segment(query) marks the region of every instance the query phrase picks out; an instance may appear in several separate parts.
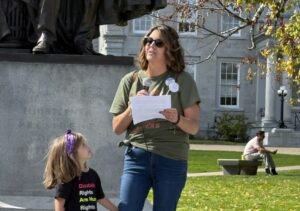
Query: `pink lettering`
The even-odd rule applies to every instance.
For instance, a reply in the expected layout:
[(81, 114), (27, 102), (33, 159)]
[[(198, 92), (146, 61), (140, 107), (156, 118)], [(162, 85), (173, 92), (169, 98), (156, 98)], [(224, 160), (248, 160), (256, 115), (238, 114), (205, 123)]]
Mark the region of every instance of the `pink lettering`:
[(93, 183), (90, 183), (86, 184), (79, 184), (79, 189), (84, 189), (91, 188), (95, 188), (95, 184)]

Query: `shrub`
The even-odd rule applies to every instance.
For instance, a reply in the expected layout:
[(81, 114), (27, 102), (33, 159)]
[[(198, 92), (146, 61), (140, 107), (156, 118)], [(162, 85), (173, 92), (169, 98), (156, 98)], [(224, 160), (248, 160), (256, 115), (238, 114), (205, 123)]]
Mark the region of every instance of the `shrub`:
[(247, 141), (249, 137), (247, 133), (249, 128), (250, 128), (250, 124), (244, 114), (237, 114), (223, 113), (222, 115), (217, 117), (215, 125), (218, 137), (222, 140), (226, 141), (241, 142), (245, 142)]

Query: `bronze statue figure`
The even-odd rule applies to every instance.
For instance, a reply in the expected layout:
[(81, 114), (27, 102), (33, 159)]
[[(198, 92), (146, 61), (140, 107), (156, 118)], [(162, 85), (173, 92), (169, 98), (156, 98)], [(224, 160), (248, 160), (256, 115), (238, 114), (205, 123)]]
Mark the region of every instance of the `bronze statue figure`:
[[(31, 51), (36, 54), (58, 53), (77, 54), (100, 54), (93, 50), (92, 44), (92, 40), (99, 37), (99, 25), (111, 24), (115, 24), (123, 26), (126, 25), (127, 21), (151, 13), (151, 11), (164, 8), (167, 4), (167, 0), (76, 0), (0, 0), (0, 49), (5, 41), (11, 36), (13, 26), (10, 24), (15, 22), (14, 18), (7, 18), (11, 13), (12, 7), (19, 8), (14, 13), (20, 20), (18, 31), (22, 31), (21, 36), (17, 36), (13, 39), (21, 40), (24, 45), (23, 38), (28, 43), (35, 46)], [(20, 18), (19, 12), (23, 14), (24, 18)], [(24, 35), (24, 29), (26, 32)]]
[(166, 6), (166, 0), (144, 0), (140, 1), (132, 0), (79, 0), (41, 0), (41, 3), (39, 21), (37, 29), (40, 35), (37, 44), (33, 49), (33, 53), (40, 53), (63, 52), (81, 54), (100, 54), (93, 51), (92, 40), (99, 37), (99, 25), (110, 24), (114, 24), (125, 25), (127, 20), (133, 19), (149, 13), (153, 10), (161, 9)]
[(97, 10), (100, 0), (42, 0), (40, 6), (40, 13), (38, 26), (37, 28), (40, 35), (37, 44), (33, 49), (33, 53), (41, 53), (64, 52), (80, 54), (96, 54), (93, 49), (91, 40), (98, 36), (96, 21)]
[(32, 46), (36, 41), (37, 37), (36, 36), (36, 27), (35, 29), (37, 19), (38, 7), (38, 0), (0, 0), (0, 48), (24, 48)]

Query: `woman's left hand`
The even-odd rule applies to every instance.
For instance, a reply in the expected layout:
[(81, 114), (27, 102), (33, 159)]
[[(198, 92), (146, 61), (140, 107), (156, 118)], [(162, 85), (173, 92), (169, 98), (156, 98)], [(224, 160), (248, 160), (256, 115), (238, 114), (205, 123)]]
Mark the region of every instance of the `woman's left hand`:
[(176, 108), (169, 108), (167, 109), (162, 110), (164, 111), (160, 111), (160, 115), (161, 113), (166, 119), (167, 120), (171, 122), (172, 123), (176, 123), (180, 117)]

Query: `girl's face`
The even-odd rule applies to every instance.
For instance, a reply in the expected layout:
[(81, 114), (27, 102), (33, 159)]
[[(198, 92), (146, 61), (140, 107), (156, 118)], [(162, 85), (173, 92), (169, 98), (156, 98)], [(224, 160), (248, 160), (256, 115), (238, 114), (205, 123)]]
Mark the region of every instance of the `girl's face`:
[(81, 161), (85, 161), (89, 160), (92, 156), (91, 148), (90, 147), (86, 142), (82, 142), (79, 146), (77, 150), (77, 153), (78, 157)]
[(166, 63), (166, 59), (165, 54), (166, 48), (162, 40), (161, 39), (161, 35), (160, 31), (156, 30), (154, 30), (148, 37), (146, 42), (145, 43), (145, 50), (146, 58), (148, 61), (149, 62), (159, 62)]

